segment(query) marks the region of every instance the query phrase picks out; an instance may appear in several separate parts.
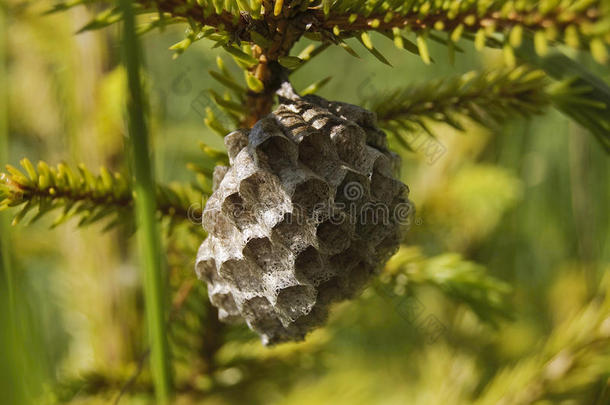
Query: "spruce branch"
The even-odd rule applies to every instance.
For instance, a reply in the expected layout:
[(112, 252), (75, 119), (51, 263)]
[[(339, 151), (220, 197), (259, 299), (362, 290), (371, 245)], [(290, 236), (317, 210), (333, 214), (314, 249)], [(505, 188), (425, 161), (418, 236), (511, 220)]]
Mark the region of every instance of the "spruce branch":
[(392, 291), (404, 294), (405, 290), (414, 286), (429, 285), (437, 288), (450, 299), (468, 306), (480, 319), (496, 326), (499, 320), (512, 317), (512, 312), (506, 299), (511, 290), (509, 285), (504, 282), (489, 275), (484, 267), (478, 264), (465, 260), (459, 254), (447, 253), (432, 257), (425, 256), (417, 246), (408, 247), (403, 245), (398, 252), (389, 260), (381, 276), (382, 282), (391, 287)]
[(515, 69), (499, 71), (470, 72), (461, 76), (433, 81), (428, 83), (410, 86), (374, 96), (367, 100), (363, 100), (377, 115), (379, 124), (401, 140), (402, 132), (422, 129), (432, 134), (428, 126), (428, 122), (443, 122), (461, 131), (465, 130), (460, 122), (460, 117), (467, 117), (484, 126), (494, 126), (515, 115), (528, 116), (541, 113), (552, 101), (546, 90), (549, 83), (543, 71), (520, 67)]
[[(605, 48), (608, 43), (607, 34), (610, 30), (607, 23), (610, 18), (610, 8), (602, 1), (581, 2), (575, 1), (543, 2), (530, 0), (521, 2), (487, 1), (462, 1), (436, 2), (422, 0), (407, 2), (387, 2), (371, 0), (352, 6), (354, 2), (337, 0), (333, 4), (322, 27), (326, 29), (333, 29), (345, 36), (356, 35), (364, 31), (376, 31), (384, 33), (392, 33), (398, 45), (402, 43), (401, 30), (418, 34), (418, 46), (420, 54), (425, 50), (426, 37), (435, 33), (446, 33), (448, 38), (447, 44), (451, 46), (462, 37), (474, 40), (478, 50), (486, 46), (519, 48), (524, 33), (529, 33), (536, 38), (537, 50), (540, 54), (546, 53), (549, 44), (565, 43), (575, 48), (590, 49), (598, 61), (603, 63), (607, 58)], [(435, 41), (439, 38), (429, 37)]]
[[(133, 199), (134, 194), (128, 181), (118, 173), (112, 173), (102, 166), (100, 174), (95, 175), (83, 165), (79, 165), (78, 170), (74, 170), (62, 162), (53, 168), (44, 162), (39, 162), (36, 168), (28, 159), (23, 159), (21, 163), (23, 171), (9, 165), (6, 172), (0, 174), (0, 211), (12, 207), (21, 207), (13, 220), (13, 224), (17, 224), (29, 212), (37, 208), (37, 212), (30, 222), (34, 222), (53, 210), (61, 209), (62, 213), (52, 222), (54, 227), (73, 217), (79, 218), (79, 226), (89, 225), (107, 219), (106, 229), (122, 224), (132, 223)], [(157, 215), (159, 219), (168, 219), (171, 225), (177, 225), (200, 217), (202, 208), (199, 204), (205, 196), (187, 185), (157, 185)]]
[[(376, 113), (381, 126), (395, 136), (398, 141), (406, 147), (411, 147), (404, 136), (405, 131), (423, 130), (434, 137), (433, 131), (429, 127), (429, 122), (442, 122), (460, 131), (464, 130), (461, 121), (461, 117), (467, 117), (481, 125), (493, 128), (513, 117), (528, 117), (542, 113), (548, 106), (553, 106), (574, 119), (589, 130), (598, 139), (605, 150), (610, 152), (610, 92), (607, 85), (597, 78), (587, 74), (574, 62), (566, 58), (544, 58), (551, 72), (558, 70), (565, 73), (554, 75), (557, 81), (552, 80), (541, 70), (536, 70), (523, 66), (513, 69), (477, 72), (472, 71), (461, 76), (442, 79), (406, 87), (375, 95), (361, 102)], [(551, 66), (553, 60), (558, 67)]]
[[(462, 37), (474, 40), (478, 49), (487, 46), (504, 47), (508, 58), (515, 58), (512, 49), (520, 46), (523, 34), (531, 34), (535, 39), (537, 53), (544, 54), (550, 45), (564, 43), (574, 48), (590, 50), (595, 58), (602, 63), (607, 60), (607, 46), (610, 41), (610, 6), (604, 1), (561, 0), (556, 2), (528, 0), (517, 2), (493, 1), (460, 1), (434, 2), (426, 0), (403, 1), (385, 0), (337, 0), (333, 1), (307, 0), (291, 1), (231, 0), (223, 2), (212, 0), (202, 0), (195, 2), (180, 0), (138, 0), (136, 10), (138, 14), (155, 13), (159, 17), (144, 27), (141, 32), (175, 22), (187, 22), (191, 29), (179, 47), (183, 50), (194, 41), (206, 37), (223, 45), (243, 41), (264, 48), (271, 61), (286, 55), (293, 43), (303, 34), (327, 43), (341, 44), (344, 38), (361, 37), (366, 31), (376, 31), (393, 37), (398, 47), (404, 47), (407, 40), (402, 35), (411, 32), (416, 33), (418, 52), (426, 62), (427, 40), (439, 40), (439, 32), (448, 37), (441, 40), (451, 47)], [(100, 28), (116, 22), (121, 16), (110, 8), (94, 18), (84, 29)], [(51, 11), (58, 11), (92, 1), (79, 0), (59, 2)], [(103, 0), (98, 3), (111, 4)]]
[(603, 80), (593, 74), (580, 64), (562, 54), (557, 52), (544, 56), (537, 55), (533, 45), (528, 41), (519, 50), (519, 54), (528, 60), (534, 65), (543, 68), (549, 76), (558, 81), (548, 89), (554, 104), (558, 109), (587, 129), (594, 135), (606, 152), (610, 154), (610, 86)]
[[(547, 1), (524, 0), (519, 2), (489, 1), (484, 0), (433, 2), (426, 0), (401, 1), (391, 0), (298, 0), (287, 2), (280, 0), (200, 0), (196, 2), (183, 0), (137, 0), (133, 11), (138, 14), (151, 14), (155, 17), (137, 30), (142, 33), (170, 24), (182, 22), (188, 24), (185, 38), (170, 48), (179, 55), (196, 41), (206, 38), (214, 42), (216, 47), (223, 47), (236, 61), (245, 72), (246, 92), (238, 102), (244, 111), (236, 114), (238, 127), (250, 127), (263, 116), (270, 112), (279, 83), (282, 69), (296, 70), (315, 55), (290, 56), (291, 47), (303, 36), (321, 42), (321, 51), (331, 44), (338, 45), (354, 56), (358, 54), (346, 44), (345, 39), (356, 38), (368, 52), (383, 63), (390, 65), (389, 61), (377, 48), (368, 32), (375, 31), (392, 40), (397, 47), (418, 55), (426, 64), (434, 61), (427, 46), (430, 40), (446, 45), (451, 56), (460, 49), (456, 43), (462, 38), (471, 39), (479, 50), (487, 46), (502, 48), (508, 65), (517, 65), (516, 53), (524, 42), (532, 41), (536, 55), (544, 56), (552, 45), (565, 44), (576, 49), (589, 50), (594, 58), (601, 63), (607, 62), (610, 39), (610, 6), (607, 2), (571, 0)], [(109, 6), (82, 29), (98, 29), (117, 22), (122, 16), (109, 0), (69, 0), (58, 3), (51, 11), (60, 11), (80, 4), (99, 3)], [(218, 133), (228, 129), (214, 122), (213, 116), (208, 118)], [(406, 37), (413, 34), (416, 38), (412, 41)], [(580, 117), (579, 122), (585, 122), (588, 117)]]
[(573, 401), (577, 403), (606, 404), (608, 399), (608, 392), (602, 388), (607, 386), (610, 373), (610, 278), (606, 276), (602, 281), (597, 295), (578, 313), (561, 324), (556, 326), (544, 344), (530, 355), (513, 366), (500, 371), (490, 382), (476, 401), (468, 401), (477, 405), (525, 405), (539, 403)]

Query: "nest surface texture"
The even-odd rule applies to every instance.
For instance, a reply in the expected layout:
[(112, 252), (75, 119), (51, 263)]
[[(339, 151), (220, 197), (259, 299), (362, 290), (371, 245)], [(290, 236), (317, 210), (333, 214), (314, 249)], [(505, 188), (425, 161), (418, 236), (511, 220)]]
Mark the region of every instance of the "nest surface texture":
[(376, 115), (360, 107), (340, 102), (330, 102), (315, 95), (284, 100), (274, 112), (258, 121), (252, 129), (235, 131), (224, 137), (231, 166), (217, 166), (214, 173), (214, 190), (203, 211), (203, 226), (209, 235), (199, 249), (196, 264), (197, 275), (207, 282), (210, 301), (219, 309), (219, 319), (230, 322), (243, 321), (260, 335), (264, 344), (273, 344), (285, 341), (302, 340), (307, 332), (325, 323), (331, 303), (353, 297), (397, 249), (411, 213), (407, 186), (395, 178), (400, 166), (399, 158), (387, 149), (386, 135), (376, 125)]

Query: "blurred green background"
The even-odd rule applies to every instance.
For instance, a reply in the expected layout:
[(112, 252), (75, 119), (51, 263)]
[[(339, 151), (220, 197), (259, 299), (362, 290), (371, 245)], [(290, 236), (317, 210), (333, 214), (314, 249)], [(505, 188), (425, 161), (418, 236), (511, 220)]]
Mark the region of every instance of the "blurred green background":
[[(200, 241), (181, 233), (166, 242), (175, 303), (181, 292), (190, 292), (179, 312), (185, 326), (172, 331), (178, 404), (325, 404), (610, 403), (608, 340), (602, 349), (587, 354), (577, 368), (549, 380), (549, 361), (595, 327), (610, 337), (609, 305), (601, 316), (575, 327), (572, 320), (589, 307), (591, 299), (609, 288), (603, 277), (610, 269), (610, 161), (590, 135), (556, 111), (550, 111), (531, 120), (517, 119), (491, 131), (466, 121), (467, 132), (461, 133), (441, 124), (434, 126), (444, 153), (432, 163), (422, 151), (400, 151), (403, 158), (403, 181), (409, 185), (417, 213), (406, 243), (385, 274), (355, 300), (337, 305), (327, 326), (311, 334), (306, 342), (265, 349), (246, 327), (220, 326), (209, 306), (204, 284), (194, 280), (195, 249)], [(50, 231), (51, 218), (28, 226), (10, 227), (10, 256), (14, 272), (15, 298), (3, 296), (0, 375), (3, 403), (109, 403), (140, 404), (154, 403), (147, 365), (141, 285), (133, 239), (120, 228), (103, 233), (101, 225), (78, 229), (75, 220)], [(9, 0), (6, 21), (9, 146), (7, 163), (17, 165), (21, 158), (109, 168), (125, 172), (123, 107), (125, 96), (117, 27), (74, 35), (92, 16), (85, 7), (50, 16), (40, 15), (51, 3), (43, 0), (24, 8)], [(202, 160), (199, 141), (222, 149), (222, 139), (203, 124), (202, 107), (212, 105), (203, 92), (209, 88), (224, 91), (208, 74), (220, 52), (201, 40), (174, 61), (168, 47), (182, 39), (184, 27), (173, 26), (143, 36), (151, 126), (158, 179), (163, 182), (194, 180), (185, 164)], [(426, 67), (419, 58), (377, 40), (393, 67), (385, 66), (364, 51), (358, 60), (333, 46), (293, 76), (297, 90), (329, 75), (334, 77), (319, 95), (331, 99), (361, 104), (369, 97), (397, 86), (464, 73), (477, 68), (499, 69), (503, 63), (500, 51), (476, 52), (468, 41), (451, 65), (442, 46), (430, 48), (436, 63)], [(431, 271), (478, 266), (513, 288), (507, 296), (511, 316), (491, 322), (476, 316), (471, 307), (436, 285), (393, 275), (392, 265), (413, 276), (424, 267)], [(583, 57), (582, 61), (608, 82), (610, 72)], [(541, 399), (536, 389), (578, 394)], [(501, 403), (504, 393), (524, 392), (523, 397)], [(6, 327), (14, 319), (18, 330)], [(303, 39), (296, 50), (309, 44)]]

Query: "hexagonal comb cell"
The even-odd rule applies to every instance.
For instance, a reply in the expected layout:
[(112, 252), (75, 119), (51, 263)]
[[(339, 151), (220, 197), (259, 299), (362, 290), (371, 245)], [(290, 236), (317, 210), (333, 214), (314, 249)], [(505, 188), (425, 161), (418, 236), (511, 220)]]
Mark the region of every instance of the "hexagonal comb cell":
[(306, 333), (314, 328), (318, 327), (324, 324), (328, 318), (329, 308), (327, 305), (316, 303), (307, 315), (302, 316), (295, 320), (291, 329), (295, 330), (298, 335), (300, 339), (304, 339)]
[(279, 244), (281, 244), (294, 253), (297, 254), (306, 248), (314, 242), (313, 234), (315, 227), (311, 224), (306, 223), (305, 218), (299, 215), (299, 212), (285, 213), (283, 220), (274, 226), (271, 231), (271, 238)]
[(256, 148), (259, 157), (268, 164), (273, 171), (278, 172), (285, 167), (290, 167), (296, 161), (298, 153), (296, 145), (290, 140), (284, 136), (276, 135), (267, 139)]
[(337, 151), (339, 157), (345, 162), (352, 166), (357, 165), (358, 161), (363, 159), (364, 147), (366, 136), (365, 132), (359, 127), (355, 125), (337, 125), (331, 129), (330, 137)]
[(211, 302), (219, 308), (219, 318), (226, 321), (244, 319), (250, 328), (259, 333), (264, 345), (303, 339), (307, 333), (325, 322), (331, 303), (356, 295), (396, 249), (401, 239), (400, 221), (368, 221), (366, 208), (382, 205), (393, 211), (406, 201), (406, 186), (393, 177), (399, 161), (387, 148), (385, 134), (375, 126), (375, 116), (366, 110), (349, 104), (328, 101), (315, 95), (283, 101), (276, 111), (257, 122), (252, 129), (235, 131), (224, 138), (231, 164), (228, 168), (217, 168), (212, 193), (204, 209), (203, 224), (209, 235), (198, 252), (197, 273), (207, 284)]
[(210, 292), (210, 299), (213, 304), (219, 308), (219, 320), (227, 322), (234, 322), (238, 321), (241, 317), (238, 309), (233, 297), (231, 293), (220, 293)]
[(312, 171), (324, 179), (333, 186), (337, 184), (341, 179), (343, 170), (341, 162), (332, 144), (328, 139), (328, 135), (320, 132), (313, 132), (302, 139), (299, 145), (299, 153), (298, 157), (300, 161)]
[(347, 212), (352, 216), (360, 209), (359, 207), (370, 199), (370, 180), (364, 175), (354, 171), (347, 171), (345, 176), (337, 188), (335, 195), (335, 202), (337, 206)]
[(353, 234), (353, 227), (349, 220), (344, 220), (336, 221), (329, 219), (326, 221), (321, 223), (316, 230), (316, 236), (322, 249), (328, 254), (332, 254), (340, 252), (348, 248), (351, 242), (350, 236)]
[(238, 193), (234, 193), (225, 198), (222, 206), (222, 210), (226, 215), (227, 217), (231, 218), (237, 227), (242, 230), (246, 227), (254, 223), (255, 221), (254, 215), (247, 209), (244, 201)]
[(223, 278), (223, 280), (235, 287), (237, 291), (262, 291), (263, 279), (263, 271), (257, 266), (247, 260), (231, 259), (221, 264), (218, 274)]
[(333, 302), (341, 300), (347, 295), (340, 283), (338, 276), (333, 276), (323, 283), (319, 285), (318, 290), (318, 294), (317, 298), (319, 305), (327, 305)]
[(216, 270), (216, 265), (214, 259), (209, 258), (204, 260), (198, 260), (196, 264), (196, 273), (198, 277), (202, 279), (208, 283), (212, 283), (218, 281), (219, 277)]
[(245, 301), (242, 305), (242, 314), (249, 326), (261, 335), (265, 344), (271, 343), (277, 341), (277, 335), (278, 331), (283, 331), (283, 327), (279, 319), (273, 310), (273, 307), (267, 299), (259, 296)]
[(319, 278), (324, 272), (322, 266), (323, 266), (321, 257), (317, 250), (312, 246), (309, 247), (297, 255), (294, 262), (296, 276), (300, 281), (310, 283), (315, 285), (319, 283)]
[(280, 315), (280, 319), (284, 318), (289, 322), (293, 322), (300, 317), (309, 313), (315, 301), (315, 292), (312, 287), (303, 285), (297, 285), (283, 288), (277, 296), (276, 306)]
[(282, 268), (282, 262), (285, 258), (280, 251), (279, 248), (274, 248), (270, 240), (266, 237), (261, 238), (255, 238), (248, 241), (244, 247), (243, 251), (244, 255), (249, 258), (261, 268), (266, 273), (271, 273)]
[(315, 214), (323, 216), (328, 214), (331, 194), (329, 184), (318, 178), (311, 178), (297, 185), (292, 196), (293, 210), (306, 218), (313, 218)]
[(382, 159), (378, 159), (375, 163), (371, 177), (371, 197), (376, 201), (390, 202), (399, 190), (395, 180), (387, 174), (389, 169), (385, 165), (389, 165), (389, 161), (383, 161)]
[(249, 210), (261, 223), (265, 225), (274, 224), (279, 221), (281, 215), (283, 215), (283, 210), (287, 209), (290, 205), (288, 197), (283, 191), (282, 185), (278, 183), (277, 179), (263, 172), (257, 172), (242, 180), (239, 185), (239, 194), (246, 203)]

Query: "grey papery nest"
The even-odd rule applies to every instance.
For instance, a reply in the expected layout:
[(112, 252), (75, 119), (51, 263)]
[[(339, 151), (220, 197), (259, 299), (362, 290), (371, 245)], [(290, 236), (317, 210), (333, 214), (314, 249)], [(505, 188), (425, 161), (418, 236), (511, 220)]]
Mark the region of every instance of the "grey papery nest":
[(398, 248), (404, 227), (412, 213), (407, 186), (395, 178), (400, 162), (398, 156), (388, 150), (385, 134), (377, 127), (374, 114), (360, 107), (340, 102), (331, 102), (316, 96), (298, 97), (287, 88), (279, 108), (256, 123), (251, 130), (239, 130), (226, 135), (225, 142), (231, 166), (217, 166), (214, 173), (214, 190), (203, 211), (203, 227), (209, 234), (199, 249), (196, 265), (197, 275), (207, 282), (210, 300), (219, 309), (219, 318), (224, 321), (245, 321), (249, 327), (261, 335), (264, 344), (303, 339), (306, 333), (325, 322), (331, 303), (353, 297)]

